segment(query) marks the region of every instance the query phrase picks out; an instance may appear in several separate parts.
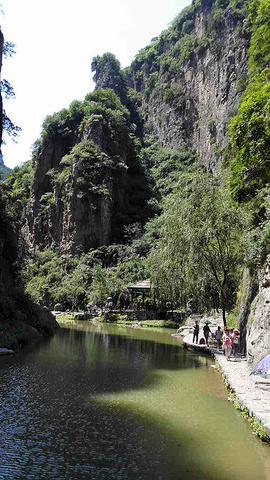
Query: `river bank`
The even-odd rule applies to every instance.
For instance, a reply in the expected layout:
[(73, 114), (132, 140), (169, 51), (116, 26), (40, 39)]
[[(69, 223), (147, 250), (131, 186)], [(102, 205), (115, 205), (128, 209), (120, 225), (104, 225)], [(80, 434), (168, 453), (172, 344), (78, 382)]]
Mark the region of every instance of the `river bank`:
[(142, 320), (134, 319), (128, 319), (125, 313), (106, 312), (106, 314), (101, 315), (93, 315), (85, 314), (82, 312), (76, 313), (74, 312), (69, 314), (64, 312), (51, 312), (61, 321), (87, 321), (104, 323), (120, 325), (132, 326), (137, 328), (142, 327), (166, 328), (170, 328), (174, 329), (179, 327), (179, 323), (172, 320), (146, 319)]
[[(270, 441), (270, 380), (266, 380), (263, 376), (254, 375), (250, 375), (251, 372), (249, 368), (245, 357), (236, 359), (232, 358), (229, 362), (222, 353), (216, 352), (214, 356), (226, 384), (232, 394), (229, 398), (233, 401), (235, 407), (239, 409), (244, 416), (251, 418), (251, 425), (256, 433), (264, 440)], [(268, 438), (264, 438), (264, 430)], [(261, 430), (260, 426), (264, 427)]]
[[(203, 353), (211, 354), (215, 359), (217, 365), (217, 369), (221, 372), (226, 385), (230, 392), (229, 399), (244, 417), (248, 419), (254, 432), (261, 438), (266, 441), (270, 442), (270, 381), (259, 375), (250, 375), (251, 371), (245, 356), (241, 355), (236, 359), (232, 358), (228, 361), (221, 350), (218, 350), (214, 344), (209, 346), (193, 344), (193, 329), (194, 319), (189, 321), (179, 334), (173, 334), (173, 336), (178, 336), (183, 339), (183, 344), (188, 348), (199, 350)], [(222, 328), (221, 318), (216, 321), (209, 324), (211, 331), (214, 332), (219, 324)], [(200, 325), (199, 339), (203, 337), (203, 327), (204, 321)]]

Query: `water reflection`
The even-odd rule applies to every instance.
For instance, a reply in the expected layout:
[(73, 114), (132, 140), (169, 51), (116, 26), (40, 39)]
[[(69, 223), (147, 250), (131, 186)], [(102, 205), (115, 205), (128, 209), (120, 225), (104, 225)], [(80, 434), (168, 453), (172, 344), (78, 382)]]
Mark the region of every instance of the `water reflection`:
[(161, 479), (165, 480), (178, 479), (266, 479), (265, 465), (269, 458), (269, 450), (252, 437), (249, 427), (226, 400), (227, 395), (219, 375), (209, 367), (211, 359), (186, 352), (179, 347), (178, 341), (169, 336), (171, 332), (146, 330), (77, 324), (74, 328), (60, 330), (56, 336), (30, 351), (5, 360), (0, 366), (1, 423), (3, 436), (0, 448), (0, 478), (17, 479)]

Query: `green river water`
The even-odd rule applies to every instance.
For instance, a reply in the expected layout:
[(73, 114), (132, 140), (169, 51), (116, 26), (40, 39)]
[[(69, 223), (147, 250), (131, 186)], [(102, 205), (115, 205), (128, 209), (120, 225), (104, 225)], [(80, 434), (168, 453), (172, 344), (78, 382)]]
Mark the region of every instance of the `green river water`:
[(108, 325), (95, 325), (80, 322), (75, 325), (63, 325), (54, 337), (16, 355), (0, 359), (0, 407), (1, 429), (0, 456), (0, 479), (68, 480), (73, 479), (110, 480), (115, 479), (172, 480), (176, 479), (193, 480), (270, 480), (270, 447), (252, 435), (252, 429), (227, 400), (228, 395), (220, 374), (210, 366), (214, 363), (212, 358), (182, 349), (180, 341), (171, 337), (172, 330), (138, 329)]

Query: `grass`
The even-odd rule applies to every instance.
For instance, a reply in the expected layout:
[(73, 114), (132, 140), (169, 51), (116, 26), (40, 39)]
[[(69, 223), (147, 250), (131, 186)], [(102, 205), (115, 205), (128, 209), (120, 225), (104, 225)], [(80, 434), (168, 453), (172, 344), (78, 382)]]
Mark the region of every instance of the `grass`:
[(56, 318), (58, 322), (61, 321), (59, 322), (71, 321), (75, 321), (75, 319), (74, 315), (70, 314), (71, 315), (57, 315)]
[[(139, 321), (141, 327), (155, 327), (162, 328), (160, 327), (171, 328), (177, 328), (179, 327), (179, 323), (174, 322), (171, 320), (143, 320)], [(107, 320), (108, 323), (113, 323), (121, 325), (132, 325), (138, 323), (138, 321), (134, 319), (135, 320), (128, 320), (126, 319), (126, 315), (117, 314), (113, 314), (113, 320), (111, 320), (111, 322)], [(103, 321), (105, 320), (100, 320)]]
[(253, 431), (253, 433), (257, 435), (261, 440), (265, 442), (269, 442), (270, 440), (262, 424), (258, 421), (251, 415), (250, 414), (248, 409), (246, 408), (241, 408), (241, 407), (238, 401), (234, 392), (230, 389), (229, 388), (230, 392), (229, 396), (231, 399), (232, 403), (237, 410), (239, 411), (241, 416), (247, 420), (251, 427)]

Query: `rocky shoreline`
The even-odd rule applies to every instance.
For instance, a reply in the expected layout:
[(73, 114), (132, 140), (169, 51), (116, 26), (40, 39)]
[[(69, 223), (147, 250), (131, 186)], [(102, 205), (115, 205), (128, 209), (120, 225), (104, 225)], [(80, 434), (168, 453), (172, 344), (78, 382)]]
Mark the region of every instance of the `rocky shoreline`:
[(54, 334), (55, 331), (60, 327), (54, 315), (46, 307), (42, 307), (32, 302), (27, 302), (26, 305), (22, 305), (21, 311), (12, 309), (10, 311), (10, 316), (0, 323), (0, 356), (12, 354), (31, 342)]

